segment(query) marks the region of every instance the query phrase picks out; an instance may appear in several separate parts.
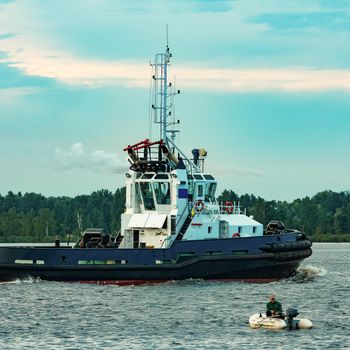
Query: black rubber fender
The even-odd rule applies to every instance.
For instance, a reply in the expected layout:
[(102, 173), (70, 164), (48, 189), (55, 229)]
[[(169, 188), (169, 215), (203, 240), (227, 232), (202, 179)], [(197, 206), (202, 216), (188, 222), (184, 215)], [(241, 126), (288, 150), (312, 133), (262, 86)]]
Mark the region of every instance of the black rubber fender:
[(309, 249), (297, 251), (281, 252), (275, 254), (275, 260), (278, 261), (286, 261), (299, 260), (304, 259), (312, 255), (312, 251), (309, 247)]

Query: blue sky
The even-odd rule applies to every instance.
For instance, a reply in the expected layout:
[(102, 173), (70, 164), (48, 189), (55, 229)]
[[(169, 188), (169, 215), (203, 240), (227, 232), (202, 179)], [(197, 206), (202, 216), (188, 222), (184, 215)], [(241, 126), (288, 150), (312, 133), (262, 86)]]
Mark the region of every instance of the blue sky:
[(74, 195), (104, 188), (114, 190), (123, 185), (126, 162), (122, 147), (148, 136), (149, 60), (165, 47), (165, 25), (169, 25), (170, 46), (174, 56), (171, 75), (182, 92), (176, 102), (176, 113), (181, 120), (182, 132), (178, 142), (187, 153), (195, 147), (205, 147), (208, 151), (207, 168), (220, 180), (220, 189), (228, 188), (240, 193), (253, 193), (269, 199), (291, 200), (328, 189), (336, 191), (349, 190), (350, 166), (349, 156), (350, 144), (350, 0), (267, 0), (203, 1), (195, 0), (154, 1), (71, 0), (23, 1), (0, 0), (0, 194), (9, 191), (33, 191), (51, 195)]

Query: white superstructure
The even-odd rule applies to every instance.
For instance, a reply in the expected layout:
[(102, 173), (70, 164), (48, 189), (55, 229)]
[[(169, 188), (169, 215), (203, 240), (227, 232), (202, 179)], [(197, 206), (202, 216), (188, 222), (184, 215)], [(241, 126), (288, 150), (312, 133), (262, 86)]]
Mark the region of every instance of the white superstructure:
[(172, 56), (167, 46), (165, 53), (157, 54), (153, 65), (153, 101), (152, 105), (153, 115), (153, 122), (160, 125), (160, 141), (152, 142), (148, 139), (125, 148), (129, 156), (131, 165), (130, 170), (126, 175), (126, 208), (122, 216), (121, 234), (123, 238), (120, 245), (121, 248), (153, 248), (168, 247), (176, 240), (231, 239), (263, 235), (263, 226), (252, 218), (245, 215), (241, 210), (239, 204), (228, 202), (219, 204), (216, 199), (216, 193), (217, 181), (211, 174), (204, 172), (204, 160), (207, 154), (204, 148), (192, 150), (193, 159), (188, 158), (175, 144), (175, 139), (178, 132), (176, 128), (179, 122), (171, 112), (174, 95), (179, 94), (180, 90), (174, 91), (172, 84), (168, 82), (168, 67)]

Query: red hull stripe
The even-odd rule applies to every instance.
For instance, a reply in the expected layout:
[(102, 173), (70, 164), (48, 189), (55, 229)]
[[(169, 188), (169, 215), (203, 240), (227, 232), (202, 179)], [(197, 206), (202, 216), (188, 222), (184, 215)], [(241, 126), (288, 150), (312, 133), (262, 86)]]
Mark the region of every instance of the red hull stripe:
[(131, 285), (152, 284), (159, 283), (164, 283), (168, 281), (166, 280), (101, 280), (93, 281), (95, 280), (91, 280), (89, 281), (78, 281), (78, 283), (84, 284), (88, 284), (107, 285), (118, 285), (122, 286)]

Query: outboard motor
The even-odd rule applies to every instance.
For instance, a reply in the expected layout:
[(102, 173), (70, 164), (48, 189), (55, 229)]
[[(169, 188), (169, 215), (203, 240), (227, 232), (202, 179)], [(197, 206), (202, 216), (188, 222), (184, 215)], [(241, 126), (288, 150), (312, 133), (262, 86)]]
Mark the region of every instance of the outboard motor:
[[(295, 308), (288, 308), (286, 312), (287, 319), (286, 322), (289, 329), (290, 330), (294, 329), (293, 328), (293, 318), (297, 317), (299, 314), (298, 310)], [(297, 322), (295, 326), (297, 330), (298, 328), (298, 324)]]

